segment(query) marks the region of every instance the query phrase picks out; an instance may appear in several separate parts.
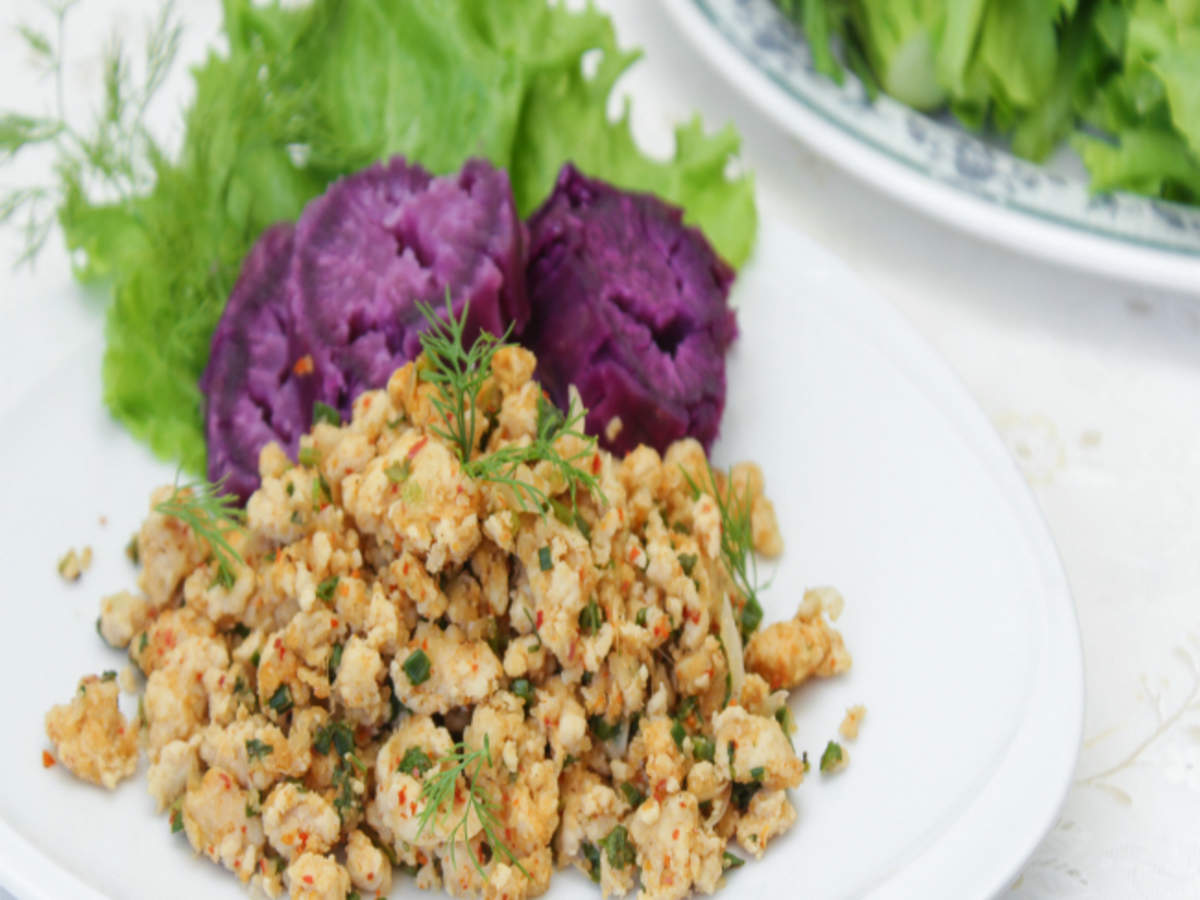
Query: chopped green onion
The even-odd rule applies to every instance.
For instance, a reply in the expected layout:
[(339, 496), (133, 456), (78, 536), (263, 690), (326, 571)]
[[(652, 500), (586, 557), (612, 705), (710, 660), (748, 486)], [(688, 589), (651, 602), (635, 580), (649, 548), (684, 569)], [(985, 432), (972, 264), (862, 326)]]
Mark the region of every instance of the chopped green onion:
[(426, 771), (433, 766), (433, 762), (427, 754), (419, 747), (409, 747), (397, 767), (397, 771), (413, 774), (413, 778), (423, 776)]
[(325, 603), (331, 600), (340, 580), (338, 576), (332, 576), (324, 580), (316, 587), (316, 597)]
[(636, 808), (640, 806), (645, 800), (645, 794), (633, 784), (627, 781), (621, 784), (621, 789), (627, 801), (631, 807)]
[(273, 746), (255, 738), (245, 741), (248, 759), (252, 761), (260, 759), (264, 756), (273, 753)]
[(409, 655), (402, 665), (403, 669), (412, 685), (417, 686), (429, 679), (431, 666), (430, 659), (423, 650), (418, 649)]
[(548, 545), (541, 547), (538, 551), (538, 556), (540, 568), (543, 572), (550, 571), (553, 565), (550, 547)]
[(690, 577), (698, 561), (698, 556), (695, 554), (677, 554), (677, 558), (685, 574)]
[(394, 463), (385, 468), (385, 474), (390, 481), (395, 484), (400, 484), (405, 482), (411, 475), (412, 470), (411, 461), (407, 458), (400, 463)]
[(581, 612), (578, 619), (579, 624), (582, 630), (589, 634), (594, 634), (599, 631), (604, 621), (604, 615), (599, 605), (593, 597)]
[(836, 770), (843, 761), (844, 757), (843, 751), (839, 744), (833, 741), (829, 741), (821, 757), (819, 765), (821, 772), (828, 773)]
[(534, 693), (534, 689), (532, 684), (527, 678), (518, 678), (513, 681), (510, 686), (511, 692), (518, 697), (523, 700), (526, 705), (533, 701)]
[(693, 737), (692, 751), (693, 757), (697, 760), (712, 762), (715, 756), (715, 745), (712, 739), (702, 736)]
[(313, 409), (313, 425), (320, 423), (328, 424), (341, 427), (342, 423), (341, 413), (331, 406), (320, 401), (315, 401)]
[(293, 707), (293, 701), (289, 686), (286, 684), (281, 684), (268, 701), (268, 706), (281, 716)]
[(302, 466), (309, 467), (314, 467), (320, 462), (320, 452), (315, 448), (310, 446), (306, 446), (299, 449), (297, 460)]

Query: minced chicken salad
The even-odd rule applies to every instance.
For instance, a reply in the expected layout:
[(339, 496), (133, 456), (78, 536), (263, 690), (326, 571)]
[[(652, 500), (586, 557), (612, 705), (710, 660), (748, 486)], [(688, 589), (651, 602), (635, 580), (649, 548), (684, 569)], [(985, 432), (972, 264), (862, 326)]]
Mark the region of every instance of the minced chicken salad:
[(359, 394), (348, 422), (326, 409), (300, 444), (297, 464), (272, 442), (260, 454), (261, 484), (242, 511), (209, 485), (161, 487), (136, 540), (140, 591), (104, 598), (98, 628), (109, 645), (126, 648), (146, 679), (137, 721), (126, 721), (116, 705), (123, 678), (84, 677), (72, 702), (49, 711), (45, 725), (58, 760), (78, 776), (110, 788), (134, 772), (144, 749), (150, 793), (194, 848), (267, 896), (342, 899), (386, 894), (402, 869), (424, 888), (504, 900), (542, 895), (555, 868), (576, 865), (608, 895), (639, 889), (646, 900), (713, 892), (744, 853), (757, 857), (797, 819), (786, 789), (800, 785), (809, 763), (792, 748), (786, 693), (811, 677), (844, 673), (852, 662), (841, 637), (828, 623), (842, 602), (830, 588), (808, 591), (793, 619), (760, 628), (752, 555), (778, 555), (783, 544), (759, 469), (748, 462), (714, 473), (699, 443), (688, 437), (660, 454), (644, 445), (617, 459), (579, 430), (578, 397), (566, 416), (549, 404), (533, 376), (535, 355), (486, 335), (465, 349), (454, 315), (422, 339), (423, 354), (395, 371), (384, 389)]

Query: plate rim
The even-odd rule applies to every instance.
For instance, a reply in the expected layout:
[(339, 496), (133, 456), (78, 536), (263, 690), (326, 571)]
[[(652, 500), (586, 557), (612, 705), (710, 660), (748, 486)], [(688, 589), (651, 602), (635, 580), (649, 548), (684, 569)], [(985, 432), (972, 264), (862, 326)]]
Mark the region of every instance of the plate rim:
[[(1045, 611), (1046, 638), (1042, 641), (1034, 685), (1052, 688), (1033, 691), (1017, 728), (996, 765), (953, 814), (929, 827), (929, 839), (869, 887), (872, 896), (989, 896), (1009, 884), (1057, 818), (1071, 783), (1083, 728), (1083, 659), (1077, 619), (1065, 572), (1044, 518), (999, 435), (952, 369), (905, 317), (831, 251), (788, 224), (771, 217), (763, 222), (756, 257), (769, 247), (777, 254), (802, 244), (820, 263), (821, 278), (853, 286), (839, 297), (837, 312), (820, 307), (819, 314), (855, 331), (898, 369), (962, 439), (985, 474), (998, 485), (1028, 545), (1046, 588), (1042, 603), (1033, 608)], [(38, 900), (67, 896), (101, 900), (105, 895), (58, 862), (0, 816), (0, 882), (20, 897)], [(1021, 826), (997, 835), (996, 822), (1004, 820), (1005, 803), (1019, 804)]]
[[(999, 484), (1037, 563), (1046, 591), (1042, 604), (1046, 634), (1035, 672), (1032, 693), (1017, 731), (1004, 750), (999, 763), (955, 816), (931, 826), (929, 840), (913, 855), (869, 887), (871, 897), (993, 897), (1011, 883), (1058, 818), (1070, 788), (1083, 736), (1085, 695), (1082, 643), (1077, 614), (1066, 572), (1044, 515), (999, 433), (949, 364), (906, 318), (875, 289), (861, 280), (841, 258), (786, 222), (764, 221), (759, 245), (781, 240), (805, 243), (824, 257), (826, 266), (841, 281), (856, 284), (858, 291), (838, 298), (848, 321), (902, 372), (966, 442), (984, 472)], [(1003, 811), (1021, 796), (1029, 827), (997, 833), (996, 823), (1005, 821)], [(1030, 722), (1054, 729), (1052, 742), (1028, 727)]]
[(964, 232), (977, 239), (1050, 264), (1064, 266), (1092, 275), (1192, 294), (1200, 293), (1200, 253), (1141, 244), (1060, 221), (1035, 216), (947, 183), (904, 164), (795, 100), (782, 86), (740, 52), (699, 7), (697, 0), (663, 0), (664, 8), (700, 57), (788, 136), (803, 143), (854, 178), (957, 231)]

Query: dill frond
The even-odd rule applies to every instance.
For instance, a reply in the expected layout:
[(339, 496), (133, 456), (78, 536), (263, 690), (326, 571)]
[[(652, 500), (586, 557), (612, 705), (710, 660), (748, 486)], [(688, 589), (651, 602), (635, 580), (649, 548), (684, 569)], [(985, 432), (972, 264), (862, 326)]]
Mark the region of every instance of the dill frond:
[(239, 531), (244, 527), (245, 513), (235, 495), (223, 493), (224, 478), (215, 483), (200, 481), (181, 486), (177, 482), (170, 498), (155, 505), (155, 511), (176, 519), (191, 529), (197, 538), (207, 545), (218, 566), (217, 581), (229, 588), (235, 582), (234, 565), (244, 565), (242, 555), (227, 541), (226, 534), (232, 531)]
[(763, 616), (762, 606), (758, 599), (758, 592), (768, 586), (759, 582), (757, 567), (757, 558), (754, 548), (752, 520), (752, 499), (748, 490), (737, 493), (731, 471), (726, 478), (726, 491), (721, 490), (710, 464), (706, 463), (709, 486), (706, 490), (698, 485), (686, 469), (681, 468), (695, 498), (707, 490), (717, 503), (721, 527), (721, 555), (724, 566), (731, 580), (744, 598), (739, 624), (743, 642), (756, 630)]
[[(461, 775), (467, 783), (466, 810), (447, 835), (450, 864), (455, 866), (455, 847), (458, 842), (456, 836), (461, 831), (463, 844), (467, 845), (470, 834), (469, 828), (471, 817), (475, 816), (494, 857), (503, 856), (528, 878), (529, 874), (511, 850), (496, 834), (499, 824), (493, 803), (480, 783), (479, 776), (483, 767), (492, 765), (489, 738), (485, 734), (482, 748), (469, 751), (464, 742), (459, 742), (446, 754), (435, 761), (436, 771), (424, 780), (420, 797), (426, 802), (418, 819), (418, 839), (430, 825), (440, 826), (453, 808), (458, 779)], [(486, 879), (487, 873), (475, 855), (468, 850), (468, 854), (475, 869)]]
[(427, 364), (420, 372), (421, 380), (434, 384), (438, 393), (432, 403), (447, 423), (447, 428), (435, 426), (432, 430), (455, 446), (461, 461), (466, 464), (470, 461), (475, 445), (478, 394), (491, 371), (492, 361), (497, 350), (504, 345), (511, 331), (511, 327), (499, 338), (487, 332), (481, 332), (469, 348), (465, 348), (465, 329), (469, 309), (465, 303), (461, 316), (455, 318), (448, 287), (445, 296), (446, 316), (440, 319), (431, 307), (418, 301), (416, 305), (429, 324), (429, 328), (420, 335), (420, 342)]
[[(468, 476), (508, 487), (521, 507), (544, 516), (554, 503), (541, 487), (519, 477), (519, 467), (548, 461), (562, 477), (570, 496), (573, 524), (580, 523), (577, 504), (581, 491), (592, 494), (600, 503), (607, 503), (594, 474), (576, 464), (594, 457), (597, 441), (582, 430), (585, 411), (573, 403), (566, 416), (542, 395), (538, 396), (536, 437), (528, 445), (503, 447), (489, 454), (474, 456), (478, 414), (477, 397), (490, 373), (494, 354), (507, 343), (511, 327), (500, 338), (482, 331), (469, 347), (464, 346), (468, 306), (455, 318), (447, 290), (445, 319), (439, 318), (427, 304), (416, 304), (431, 326), (419, 336), (425, 359), (419, 378), (436, 386), (437, 394), (432, 401), (447, 427), (433, 426), (431, 430), (453, 444)], [(557, 444), (567, 437), (583, 442), (582, 448), (564, 457)]]
[(80, 130), (67, 119), (64, 91), (66, 19), (76, 0), (59, 0), (45, 4), (54, 26), (44, 31), (24, 22), (16, 28), (37, 68), (55, 82), (55, 110), (39, 117), (11, 112), (0, 113), (0, 165), (27, 148), (48, 143), (54, 147), (56, 183), (10, 190), (0, 198), (0, 224), (19, 217), (18, 228), (25, 240), (16, 264), (32, 262), (42, 249), (59, 216), (73, 195), (87, 196), (98, 190), (108, 200), (127, 205), (152, 186), (156, 161), (162, 158), (161, 150), (146, 126), (146, 112), (168, 75), (180, 46), (181, 29), (171, 0), (163, 4), (154, 20), (148, 24), (139, 77), (120, 37), (113, 35), (104, 52), (101, 102), (90, 130)]

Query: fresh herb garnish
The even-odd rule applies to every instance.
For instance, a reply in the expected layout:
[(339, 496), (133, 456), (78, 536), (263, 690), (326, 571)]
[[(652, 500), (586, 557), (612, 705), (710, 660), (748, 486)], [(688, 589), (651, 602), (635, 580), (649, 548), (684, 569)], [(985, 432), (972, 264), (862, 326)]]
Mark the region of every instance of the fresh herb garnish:
[(338, 576), (332, 576), (319, 583), (315, 591), (316, 597), (324, 602), (330, 602), (340, 580)]
[(748, 809), (750, 802), (753, 797), (762, 787), (761, 782), (753, 781), (748, 783), (735, 781), (732, 785), (731, 794), (731, 800), (740, 813), (745, 813)]
[(624, 825), (617, 824), (599, 844), (605, 851), (611, 868), (619, 870), (633, 864), (636, 858), (636, 851), (629, 841), (628, 832)]
[(761, 783), (765, 775), (765, 767), (761, 766), (751, 767), (749, 774), (752, 780)]
[(398, 484), (402, 484), (411, 476), (412, 468), (411, 461), (407, 458), (399, 463), (393, 463), (385, 468), (384, 472), (391, 483)]
[(417, 778), (423, 776), (426, 771), (433, 766), (433, 762), (428, 755), (419, 747), (409, 747), (397, 766), (397, 771), (408, 773)]
[(620, 784), (621, 790), (630, 806), (636, 809), (645, 801), (645, 794), (633, 784), (627, 781)]
[(316, 467), (320, 461), (320, 453), (315, 447), (307, 446), (301, 446), (298, 452), (297, 460), (300, 465), (306, 467)]
[(549, 572), (553, 567), (551, 548), (547, 545), (539, 548), (538, 553), (539, 566), (542, 572)]
[(679, 553), (677, 558), (685, 574), (690, 577), (698, 560), (698, 555), (693, 554)]
[(678, 748), (682, 750), (684, 741), (687, 736), (687, 732), (682, 723), (679, 719), (675, 719), (672, 723), (670, 731), (671, 736)]
[(614, 723), (610, 723), (601, 715), (593, 715), (587, 719), (590, 730), (600, 739), (604, 741), (610, 740), (616, 736), (620, 728), (620, 721)]
[(312, 421), (314, 426), (319, 423), (324, 423), (339, 427), (343, 424), (340, 412), (331, 406), (320, 401), (314, 401)]
[(645, 607), (641, 607), (637, 612), (635, 618), (635, 622), (638, 626), (643, 627), (646, 625), (648, 609)]
[(692, 740), (692, 751), (693, 757), (698, 760), (713, 762), (715, 755), (715, 744), (713, 740), (704, 736), (695, 736)]
[(418, 648), (407, 657), (401, 667), (414, 687), (426, 682), (430, 675), (431, 665), (429, 657), (423, 650)]
[(287, 684), (281, 684), (272, 695), (268, 702), (268, 706), (277, 713), (283, 715), (293, 707), (293, 701), (290, 689)]
[[(426, 304), (416, 304), (430, 326), (419, 335), (425, 362), (419, 369), (419, 377), (437, 388), (432, 403), (446, 424), (433, 426), (432, 431), (451, 443), (469, 477), (509, 487), (522, 509), (531, 509), (544, 516), (551, 505), (551, 497), (537, 485), (518, 477), (519, 467), (548, 461), (558, 472), (567, 486), (572, 510), (577, 510), (578, 493), (581, 489), (606, 503), (595, 476), (575, 464), (595, 456), (596, 440), (580, 430), (585, 411), (574, 406), (566, 416), (540, 394), (537, 401), (537, 420), (535, 437), (528, 445), (503, 447), (491, 453), (474, 457), (477, 432), (477, 397), (490, 372), (493, 358), (508, 338), (509, 330), (501, 338), (482, 330), (469, 348), (464, 344), (468, 307), (455, 317), (448, 289), (444, 319)], [(581, 441), (581, 448), (565, 458), (556, 446), (565, 437)]]
[(531, 703), (534, 697), (534, 689), (532, 684), (527, 678), (516, 678), (510, 685), (510, 689), (513, 694), (518, 697), (527, 705)]
[(172, 834), (180, 832), (184, 829), (184, 824), (180, 805), (178, 803), (172, 806), (169, 819), (170, 825), (170, 829)]
[(601, 859), (599, 849), (589, 841), (584, 841), (581, 845), (580, 850), (588, 864), (587, 871), (590, 879), (594, 882), (599, 883), (601, 876)]
[(581, 630), (592, 636), (599, 631), (605, 620), (603, 612), (593, 596), (588, 602), (584, 609), (580, 612), (578, 620)]
[(831, 740), (828, 743), (820, 759), (819, 766), (821, 773), (829, 773), (837, 770), (843, 762), (844, 756), (843, 750), (839, 744)]
[(328, 678), (331, 684), (334, 683), (344, 650), (342, 643), (335, 643), (332, 648), (327, 670)]
[[(754, 549), (752, 518), (752, 498), (748, 489), (739, 493), (735, 488), (732, 472), (726, 477), (727, 487), (723, 493), (719, 488), (715, 474), (709, 464), (707, 470), (709, 485), (707, 489), (717, 504), (721, 526), (721, 557), (730, 578), (744, 599), (740, 620), (740, 631), (744, 642), (757, 629), (762, 619), (763, 611), (757, 593), (768, 585), (758, 583), (757, 559)], [(695, 498), (698, 498), (703, 491), (688, 472), (680, 466)]]
[(273, 753), (273, 746), (258, 739), (252, 738), (245, 742), (248, 759), (252, 762), (260, 759), (264, 756)]
[(117, 675), (116, 671), (112, 670), (105, 670), (101, 675), (101, 682), (108, 682), (112, 681), (116, 679)]
[[(528, 878), (529, 874), (518, 859), (496, 834), (499, 824), (495, 807), (486, 793), (479, 777), (482, 767), (492, 765), (489, 738), (485, 734), (482, 748), (469, 751), (463, 742), (456, 744), (451, 751), (436, 761), (437, 771), (423, 782), (421, 796), (425, 804), (418, 819), (418, 839), (431, 825), (440, 826), (453, 808), (459, 796), (458, 781), (460, 776), (467, 782), (466, 810), (461, 819), (455, 822), (447, 837), (450, 865), (455, 866), (455, 847), (460, 841), (466, 845), (472, 815), (480, 825), (486, 841), (494, 855), (504, 857)], [(467, 852), (472, 864), (482, 877), (487, 878), (487, 874), (473, 852)], [(461, 838), (455, 837), (461, 830)]]
[(212, 556), (217, 562), (217, 579), (224, 587), (231, 587), (235, 580), (234, 565), (244, 565), (243, 557), (227, 540), (226, 533), (242, 531), (245, 521), (245, 512), (240, 507), (238, 497), (223, 492), (225, 478), (216, 482), (198, 481), (182, 486), (177, 482), (170, 497), (153, 508), (162, 515), (174, 518), (189, 528), (198, 539), (207, 545)]
[(744, 865), (745, 860), (732, 853), (725, 851), (722, 858), (722, 869), (727, 870), (735, 869)]
[(348, 724), (338, 721), (333, 721), (320, 726), (315, 732), (313, 744), (313, 749), (320, 754), (327, 754), (332, 747), (341, 758), (355, 749), (354, 733)]

